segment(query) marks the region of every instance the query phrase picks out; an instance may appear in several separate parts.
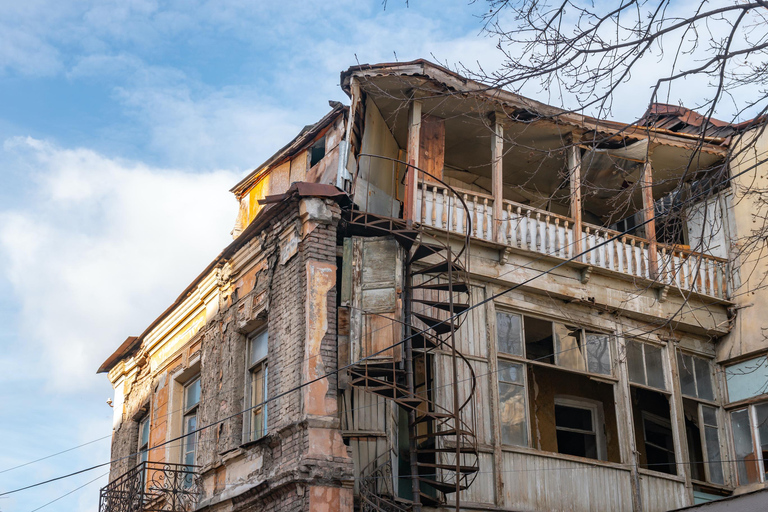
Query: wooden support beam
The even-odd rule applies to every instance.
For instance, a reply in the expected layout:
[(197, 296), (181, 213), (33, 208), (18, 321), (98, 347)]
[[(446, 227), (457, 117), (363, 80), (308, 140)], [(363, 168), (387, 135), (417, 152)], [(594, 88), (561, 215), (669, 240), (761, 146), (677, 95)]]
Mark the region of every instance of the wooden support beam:
[(649, 275), (651, 279), (655, 279), (658, 275), (658, 260), (656, 235), (654, 202), (652, 189), (653, 185), (652, 166), (650, 161), (646, 161), (643, 174), (643, 178), (641, 183), (644, 214), (644, 218), (647, 222), (645, 225), (645, 231), (646, 237), (649, 241), (649, 248), (648, 246), (649, 256), (648, 260), (649, 268)]
[(580, 148), (575, 145), (569, 148), (567, 162), (570, 187), (570, 216), (574, 221), (573, 229), (574, 235), (574, 254), (582, 253), (583, 247), (582, 212), (581, 181), (581, 155)]
[(422, 113), (422, 105), (421, 101), (413, 100), (410, 105), (408, 119), (407, 157), (408, 167), (406, 170), (407, 175), (406, 179), (404, 215), (406, 221), (410, 223), (416, 220), (418, 185), (420, 178), (418, 175), (420, 139), (420, 132)]
[(499, 115), (495, 113), (492, 116), (493, 130), (491, 152), (493, 209), (492, 210), (492, 232), (493, 240), (499, 243), (504, 243), (503, 236), (503, 230), (501, 229), (503, 206), (503, 127), (499, 119)]

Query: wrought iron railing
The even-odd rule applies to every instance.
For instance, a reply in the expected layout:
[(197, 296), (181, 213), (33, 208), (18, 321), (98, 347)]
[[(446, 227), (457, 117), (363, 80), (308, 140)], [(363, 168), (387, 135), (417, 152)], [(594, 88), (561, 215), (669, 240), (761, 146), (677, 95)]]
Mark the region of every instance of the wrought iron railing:
[(188, 512), (193, 510), (199, 496), (198, 477), (195, 466), (165, 463), (148, 462), (144, 461), (111, 482), (100, 491), (99, 512)]

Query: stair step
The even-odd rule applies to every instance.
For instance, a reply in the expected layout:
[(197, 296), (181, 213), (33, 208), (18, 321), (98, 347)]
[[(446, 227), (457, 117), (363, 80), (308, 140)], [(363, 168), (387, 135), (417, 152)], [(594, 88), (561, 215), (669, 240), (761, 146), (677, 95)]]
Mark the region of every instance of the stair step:
[[(447, 494), (456, 492), (456, 486), (454, 483), (450, 483), (442, 482), (423, 477), (418, 477), (417, 480), (427, 484), (442, 492)], [(460, 484), (459, 486), (459, 490), (465, 490), (469, 486)]]
[(429, 349), (437, 347), (439, 343), (432, 336), (427, 333), (422, 333), (418, 334), (413, 334), (411, 340), (412, 347), (418, 349)]
[[(421, 467), (439, 469), (443, 469), (456, 472), (456, 465), (435, 463), (426, 463), (417, 461), (417, 466)], [(479, 471), (479, 466), (459, 466), (459, 473), (473, 473)]]
[(409, 264), (434, 254), (438, 254), (445, 249), (443, 246), (432, 244), (421, 243), (414, 251), (410, 257), (408, 261)]
[(411, 423), (411, 425), (414, 425), (438, 419), (444, 419), (453, 418), (453, 414), (443, 413), (438, 413), (428, 412), (416, 418), (414, 422)]
[[(447, 302), (443, 301), (436, 301), (424, 299), (412, 299), (413, 302), (417, 302), (446, 311), (450, 312), (451, 308), (451, 304)], [(465, 303), (453, 303), (453, 314), (461, 313), (469, 309), (469, 305)]]
[[(415, 440), (432, 438), (440, 436), (453, 436), (457, 434), (456, 429), (451, 429), (449, 430), (439, 431), (431, 433), (414, 436)], [(458, 430), (458, 435), (462, 435), (475, 436), (472, 432), (461, 429)]]
[(450, 333), (452, 326), (455, 331), (459, 327), (455, 325), (448, 321), (445, 321), (425, 315), (418, 313), (414, 313), (414, 316), (417, 318), (438, 334), (443, 334)]
[(462, 266), (458, 263), (454, 261), (449, 262), (447, 261), (442, 261), (436, 264), (431, 265), (423, 269), (412, 272), (413, 275), (426, 274), (438, 273), (455, 272), (460, 272), (464, 270)]
[(414, 289), (435, 290), (442, 291), (448, 291), (452, 290), (454, 292), (466, 293), (470, 290), (467, 284), (463, 282), (453, 282), (451, 286), (447, 283), (432, 283), (420, 284), (412, 285), (411, 288)]
[(397, 376), (406, 374), (404, 370), (390, 366), (389, 368), (377, 367), (369, 367), (368, 368), (362, 367), (356, 367), (351, 369), (350, 371), (353, 376), (378, 378), (381, 377), (397, 378)]
[[(436, 448), (432, 447), (428, 448), (418, 448), (417, 446), (416, 450), (418, 454), (424, 454), (451, 453), (455, 454), (457, 450), (455, 447), (446, 447)], [(478, 450), (474, 447), (470, 446), (459, 446), (459, 453), (470, 454), (478, 454)]]
[(420, 491), (420, 500), (422, 505), (431, 506), (438, 506), (442, 503), (434, 496), (431, 496)]

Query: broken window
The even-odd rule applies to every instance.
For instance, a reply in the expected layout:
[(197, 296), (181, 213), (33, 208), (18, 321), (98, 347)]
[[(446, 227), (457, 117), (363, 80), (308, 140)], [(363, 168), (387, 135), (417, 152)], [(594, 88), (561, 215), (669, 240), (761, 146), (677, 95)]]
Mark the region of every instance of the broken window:
[(602, 406), (599, 402), (556, 397), (555, 402), (555, 423), (557, 434), (558, 451), (562, 453), (601, 460), (605, 459), (605, 444), (604, 433), (600, 427), (603, 425), (603, 416)]
[(717, 407), (712, 403), (715, 399), (711, 364), (707, 359), (677, 352), (678, 371), (683, 399), (685, 429), (692, 479), (720, 484), (724, 483), (718, 427)]
[(676, 460), (674, 434), (672, 429), (670, 393), (666, 391), (665, 367), (662, 347), (634, 340), (627, 340), (627, 361), (630, 384), (630, 390), (633, 424), (640, 467), (673, 475), (678, 474)]
[(309, 151), (310, 155), (310, 162), (309, 166), (310, 168), (317, 164), (325, 155), (326, 150), (325, 145), (326, 138), (323, 136), (312, 145)]
[(768, 455), (768, 403), (762, 403), (731, 412), (731, 425), (739, 486), (751, 483), (768, 481), (768, 469), (766, 462)]
[(246, 393), (250, 411), (246, 421), (246, 441), (254, 441), (264, 436), (267, 431), (267, 406), (264, 402), (267, 397), (268, 343), (268, 332), (265, 328), (249, 339), (247, 368), (248, 374), (247, 384), (248, 388)]
[[(611, 335), (587, 331), (580, 327), (504, 311), (497, 311), (498, 378), (502, 443), (506, 445), (531, 446), (541, 450), (594, 459), (620, 462), (611, 361)], [(591, 378), (589, 374), (601, 374), (600, 380)]]

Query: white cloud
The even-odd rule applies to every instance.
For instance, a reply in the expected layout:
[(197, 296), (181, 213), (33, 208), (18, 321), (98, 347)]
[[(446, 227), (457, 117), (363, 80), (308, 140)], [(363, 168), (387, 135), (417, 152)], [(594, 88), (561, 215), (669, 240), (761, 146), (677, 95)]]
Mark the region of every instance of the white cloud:
[(63, 149), (35, 139), (19, 138), (6, 141), (3, 155), (10, 164), (35, 168), (36, 192), (25, 208), (0, 212), (0, 261), (20, 305), (20, 333), (27, 346), (41, 358), (38, 371), (63, 391), (93, 384), (93, 374), (99, 363), (127, 336), (139, 333), (153, 320), (227, 243), (236, 212), (236, 203), (227, 190), (239, 178), (234, 172), (220, 171), (198, 174), (152, 168), (139, 163), (110, 159), (86, 149)]

